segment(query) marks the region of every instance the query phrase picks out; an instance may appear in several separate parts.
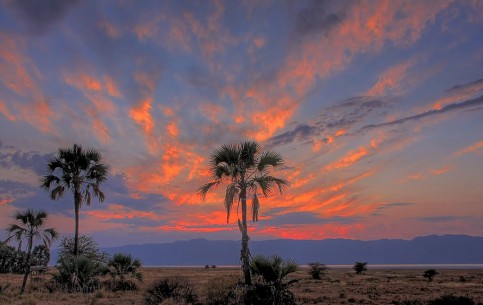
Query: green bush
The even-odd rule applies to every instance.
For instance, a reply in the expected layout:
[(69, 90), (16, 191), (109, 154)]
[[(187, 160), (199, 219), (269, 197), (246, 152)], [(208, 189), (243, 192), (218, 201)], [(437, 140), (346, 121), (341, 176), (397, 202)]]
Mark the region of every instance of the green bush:
[(313, 262), (308, 264), (310, 268), (309, 270), (309, 274), (311, 275), (313, 279), (320, 280), (322, 275), (326, 272), (327, 268), (325, 264), (322, 264), (318, 262)]
[(98, 275), (102, 273), (103, 269), (99, 263), (90, 259), (90, 258), (81, 255), (79, 256), (73, 256), (65, 259), (61, 259), (60, 264), (57, 268), (59, 272), (53, 276), (54, 281), (55, 281), (60, 289), (69, 291), (70, 292), (78, 292), (89, 293), (94, 291), (99, 288), (99, 284)]
[(367, 262), (355, 262), (353, 268), (356, 273), (357, 274), (361, 274), (366, 271), (367, 271)]
[(423, 278), (424, 277), (428, 279), (428, 282), (432, 282), (434, 278), (438, 273), (436, 270), (432, 269), (430, 269), (426, 270), (423, 274)]
[(27, 262), (26, 253), (22, 251), (18, 251), (13, 247), (7, 245), (1, 242), (0, 247), (0, 273), (8, 273), (23, 274), (27, 266)]
[(156, 282), (147, 290), (145, 298), (145, 303), (148, 305), (157, 305), (166, 301), (171, 300), (178, 304), (191, 304), (195, 305), (199, 304), (197, 295), (193, 291), (191, 284), (187, 281), (180, 278), (174, 277), (170, 277), (161, 279)]
[(471, 299), (467, 297), (461, 296), (445, 295), (438, 298), (429, 301), (427, 305), (475, 305), (475, 302)]

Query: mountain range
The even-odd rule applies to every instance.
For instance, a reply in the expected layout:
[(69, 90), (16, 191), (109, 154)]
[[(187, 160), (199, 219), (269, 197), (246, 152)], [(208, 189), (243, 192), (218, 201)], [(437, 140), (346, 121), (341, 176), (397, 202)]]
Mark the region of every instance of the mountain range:
[[(429, 235), (415, 238), (411, 240), (393, 239), (386, 239), (367, 241), (345, 239), (297, 240), (281, 239), (250, 242), (250, 250), (252, 255), (278, 255), (284, 258), (294, 259), (300, 264), (317, 261), (326, 264), (352, 264), (357, 261), (363, 261), (374, 264), (483, 264), (483, 237), (475, 237), (463, 235)], [(140, 259), (145, 266), (174, 266), (219, 265), (239, 265), (240, 249), (240, 241), (222, 240), (193, 239), (168, 243), (129, 245), (101, 249), (110, 254), (120, 252), (130, 254), (134, 257)]]

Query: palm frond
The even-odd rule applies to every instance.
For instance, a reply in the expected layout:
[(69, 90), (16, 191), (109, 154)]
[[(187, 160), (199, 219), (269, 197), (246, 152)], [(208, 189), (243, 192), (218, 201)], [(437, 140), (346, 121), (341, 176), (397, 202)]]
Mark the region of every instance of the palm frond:
[(257, 161), (257, 156), (260, 149), (260, 148), (259, 144), (253, 141), (247, 141), (238, 145), (237, 150), (238, 148), (239, 159), (239, 163), (241, 163), (246, 167), (244, 168), (249, 169), (255, 167), (255, 165)]
[(65, 187), (63, 185), (59, 185), (50, 191), (50, 198), (53, 200), (60, 198), (64, 195), (65, 191)]
[(227, 145), (223, 145), (218, 149), (213, 152), (210, 156), (210, 164), (212, 168), (217, 166), (218, 164), (225, 163), (228, 165), (236, 164), (238, 160), (238, 154), (237, 147), (234, 145), (229, 144)]
[(268, 196), (272, 192), (274, 187), (277, 187), (280, 193), (283, 193), (285, 187), (289, 185), (288, 181), (284, 180), (285, 179), (278, 178), (271, 176), (263, 175), (265, 176), (261, 176), (253, 178), (253, 181), (261, 188), (262, 192), (265, 196)]
[(90, 206), (91, 200), (91, 192), (89, 190), (89, 185), (88, 185), (85, 190), (84, 193), (84, 197), (83, 195), (84, 200), (88, 206), (89, 204)]
[(258, 171), (262, 172), (266, 170), (268, 166), (272, 166), (274, 168), (278, 167), (284, 164), (284, 161), (282, 157), (279, 153), (272, 151), (263, 151), (261, 155), (257, 167)]
[[(101, 163), (94, 163), (87, 169), (87, 173), (86, 175), (88, 179), (94, 181), (98, 184), (107, 180), (107, 176), (109, 168), (109, 166)], [(91, 163), (93, 162), (91, 159)]]
[(222, 164), (218, 164), (211, 170), (213, 178), (216, 179), (221, 179), (224, 177), (228, 177), (231, 175), (231, 171), (229, 166), (225, 163), (220, 163)]
[(200, 187), (197, 191), (197, 193), (201, 196), (203, 201), (206, 199), (206, 196), (209, 190), (219, 185), (220, 182), (219, 181), (215, 181), (213, 182), (207, 183)]
[(59, 185), (61, 182), (60, 178), (54, 175), (50, 174), (42, 177), (40, 183), (40, 187), (48, 191), (51, 187)]
[(260, 206), (257, 194), (255, 193), (254, 193), (252, 201), (252, 220), (253, 222), (257, 222), (258, 221), (259, 209)]
[(225, 198), (225, 202), (224, 202), (227, 214), (227, 224), (229, 221), (231, 208), (235, 200), (235, 199), (239, 192), (235, 185), (228, 185), (226, 191)]

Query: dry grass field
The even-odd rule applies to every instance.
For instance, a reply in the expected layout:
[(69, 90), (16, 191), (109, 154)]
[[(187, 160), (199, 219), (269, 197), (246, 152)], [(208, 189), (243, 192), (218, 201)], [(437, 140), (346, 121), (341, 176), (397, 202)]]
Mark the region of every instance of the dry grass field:
[[(370, 265), (368, 271), (362, 275), (357, 275), (350, 269), (330, 269), (321, 280), (313, 280), (308, 274), (308, 269), (302, 269), (291, 276), (301, 280), (292, 286), (298, 304), (324, 304), (328, 305), (345, 304), (404, 304), (404, 301), (415, 300), (426, 301), (447, 294), (470, 297), (477, 303), (483, 303), (483, 270), (438, 270), (439, 273), (431, 283), (421, 276), (424, 270), (370, 270)], [(113, 292), (103, 289), (90, 294), (49, 292), (44, 288), (44, 284), (52, 276), (48, 274), (29, 283), (27, 292), (20, 297), (19, 293), (22, 275), (0, 274), (0, 289), (8, 283), (9, 287), (4, 291), (0, 293), (0, 304), (17, 305), (58, 305), (62, 304), (121, 305), (139, 305), (144, 304), (145, 290), (156, 280), (165, 277), (176, 277), (183, 278), (191, 282), (195, 292), (199, 297), (201, 302), (207, 298), (207, 293), (220, 288), (227, 283), (234, 282), (241, 278), (241, 271), (233, 268), (219, 268), (206, 270), (201, 268), (142, 268), (144, 280), (137, 292)]]

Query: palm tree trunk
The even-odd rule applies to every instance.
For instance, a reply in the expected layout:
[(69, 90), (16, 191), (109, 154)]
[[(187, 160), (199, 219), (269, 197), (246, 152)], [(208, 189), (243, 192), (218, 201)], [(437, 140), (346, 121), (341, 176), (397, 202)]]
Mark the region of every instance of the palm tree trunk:
[(24, 275), (21, 289), (20, 294), (23, 294), (25, 289), (26, 283), (31, 269), (30, 262), (32, 247), (33, 240), (33, 236), (34, 235), (30, 234), (28, 246), (26, 262), (26, 267)]
[(245, 285), (251, 285), (250, 263), (249, 258), (250, 254), (248, 244), (249, 238), (247, 230), (247, 213), (246, 194), (246, 190), (247, 189), (243, 188), (240, 193), (241, 202), (242, 206), (242, 235), (241, 248), (242, 246), (241, 252), (242, 268), (244, 276)]
[(79, 198), (80, 196), (77, 191), (76, 191), (74, 195), (75, 199), (75, 227), (74, 246), (74, 253), (73, 253), (76, 257), (78, 254), (78, 245), (79, 225), (79, 218), (80, 202)]

